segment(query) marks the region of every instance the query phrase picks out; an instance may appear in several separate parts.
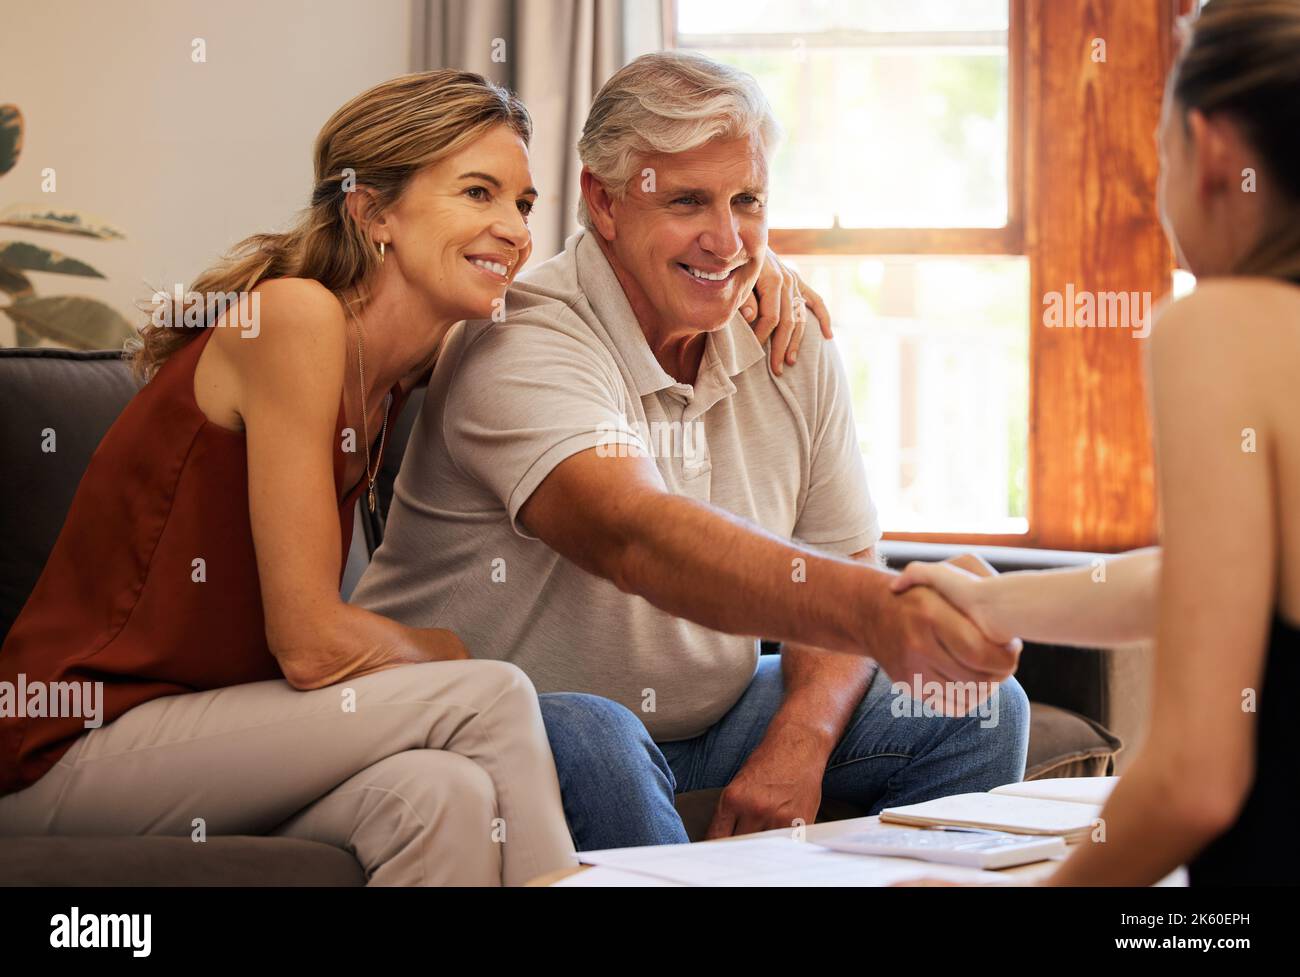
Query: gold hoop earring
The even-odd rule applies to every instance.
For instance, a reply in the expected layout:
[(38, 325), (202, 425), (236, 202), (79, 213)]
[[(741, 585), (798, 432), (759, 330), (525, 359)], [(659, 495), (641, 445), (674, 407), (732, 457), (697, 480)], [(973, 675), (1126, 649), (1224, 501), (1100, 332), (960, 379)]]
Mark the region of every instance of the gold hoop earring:
[(384, 261), (385, 249), (385, 243), (381, 241), (379, 247), (381, 259), (381, 265)]

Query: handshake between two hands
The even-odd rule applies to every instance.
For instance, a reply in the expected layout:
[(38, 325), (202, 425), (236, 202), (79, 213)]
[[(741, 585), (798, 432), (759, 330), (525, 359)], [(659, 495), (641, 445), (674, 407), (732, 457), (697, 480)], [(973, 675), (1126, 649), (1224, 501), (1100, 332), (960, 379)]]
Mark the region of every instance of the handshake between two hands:
[[(998, 681), (1014, 672), (1023, 645), (1020, 639), (1000, 631), (991, 619), (988, 581), (981, 579), (995, 576), (997, 571), (976, 554), (964, 554), (941, 563), (912, 562), (892, 582), (891, 589), (896, 596), (915, 592), (920, 588), (927, 588), (949, 605), (949, 610), (962, 616), (977, 629), (988, 657), (974, 659), (975, 663), (1007, 669)], [(894, 883), (892, 887), (959, 887), (964, 883), (924, 876)], [(951, 715), (968, 709), (970, 704), (960, 697), (945, 696), (945, 713)], [(1000, 885), (1034, 884), (1015, 877), (996, 883), (982, 883)], [(940, 625), (936, 623), (936, 641), (942, 643)], [(936, 663), (943, 671), (951, 668), (945, 663)]]
[[(959, 643), (963, 636), (974, 644), (949, 646), (943, 616), (935, 620), (935, 640), (948, 654), (948, 660), (936, 659), (932, 670), (938, 675), (963, 668), (962, 662), (968, 662), (971, 675), (977, 668), (1005, 673), (994, 679), (971, 678), (965, 681), (1000, 681), (1014, 672), (1023, 645), (1020, 639), (1000, 631), (991, 620), (988, 579), (997, 573), (983, 558), (973, 554), (963, 555), (941, 563), (912, 562), (892, 581), (891, 590), (896, 595), (914, 594), (926, 588), (948, 605), (948, 610), (964, 618), (978, 633), (978, 639), (960, 630), (955, 638)], [(947, 887), (963, 885), (952, 881), (923, 876), (913, 879), (894, 883), (893, 887)], [(970, 707), (964, 697), (947, 695), (944, 702), (946, 714), (961, 713)], [(1011, 878), (997, 884), (1006, 885), (1026, 884), (1023, 879)], [(945, 689), (951, 689), (948, 679), (943, 679)], [(972, 656), (958, 660), (959, 653)]]
[(996, 575), (996, 571), (978, 555), (966, 554), (941, 563), (912, 562), (891, 582), (892, 599), (883, 601), (878, 619), (882, 649), (893, 653), (894, 660), (883, 664), (892, 679), (913, 689), (913, 696), (942, 709), (945, 715), (963, 715), (990, 695), (997, 685), (1015, 672), (1022, 647), (1020, 638), (1000, 631), (989, 612), (990, 581), (983, 579)]
[[(978, 556), (967, 554), (944, 563), (913, 563), (891, 581), (890, 589), (878, 588), (871, 610), (871, 654), (896, 684), (906, 684), (912, 697), (928, 714), (967, 715), (987, 701), (999, 684), (1015, 671), (1021, 649), (1020, 639), (990, 632), (982, 604), (996, 571)], [(773, 720), (760, 742), (722, 793), (706, 836), (716, 838), (815, 821), (820, 806), (824, 769), (835, 743), (808, 737), (799, 725)]]

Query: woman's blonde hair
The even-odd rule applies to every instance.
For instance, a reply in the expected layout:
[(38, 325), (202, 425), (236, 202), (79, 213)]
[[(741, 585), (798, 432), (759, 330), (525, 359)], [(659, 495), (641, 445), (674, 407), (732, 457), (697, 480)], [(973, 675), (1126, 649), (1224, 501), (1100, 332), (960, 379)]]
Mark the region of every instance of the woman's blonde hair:
[(1198, 14), (1186, 22), (1188, 36), (1169, 79), (1173, 102), (1183, 114), (1195, 108), (1209, 116), (1220, 112), (1236, 121), (1264, 164), (1258, 178), (1276, 189), (1276, 207), (1268, 230), (1234, 270), (1236, 274), (1300, 279), (1300, 0), (1211, 0)]
[[(319, 132), (314, 145), (315, 185), (308, 205), (290, 230), (280, 233), (258, 233), (240, 242), (216, 265), (191, 282), (190, 292), (205, 296), (249, 291), (264, 280), (282, 277), (314, 278), (336, 294), (358, 285), (378, 264), (379, 253), (363, 226), (348, 213), (347, 192), (364, 186), (374, 193), (368, 218), (393, 205), (416, 172), (463, 148), (496, 125), (506, 124), (527, 144), (532, 134), (532, 123), (524, 104), (512, 93), (475, 73), (455, 70), (437, 70), (401, 76), (378, 85), (351, 99), (334, 113)], [(214, 309), (209, 307), (199, 328), (185, 328), (182, 303), (168, 297), (166, 315), (152, 317), (128, 349), (136, 374), (147, 381), (167, 358), (214, 323)]]

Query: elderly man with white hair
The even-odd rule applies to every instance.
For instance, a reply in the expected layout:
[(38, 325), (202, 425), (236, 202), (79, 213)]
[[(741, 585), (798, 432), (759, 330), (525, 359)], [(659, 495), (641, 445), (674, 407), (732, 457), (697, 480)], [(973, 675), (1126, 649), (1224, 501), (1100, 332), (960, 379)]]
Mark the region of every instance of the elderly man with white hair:
[[(597, 94), (580, 141), (583, 227), (559, 255), (521, 277), (508, 293), (503, 321), (469, 322), (446, 339), (399, 476), (385, 538), (353, 599), (410, 625), (453, 629), (474, 655), (520, 665), (538, 688), (573, 838), (579, 849), (687, 841), (674, 793), (724, 787), (708, 834), (720, 836), (814, 821), (823, 796), (854, 802), (870, 811), (963, 791), (983, 791), (1024, 776), (1029, 704), (1012, 677), (1019, 646), (989, 642), (970, 621), (925, 587), (894, 595), (874, 549), (881, 534), (858, 447), (845, 374), (834, 345), (809, 327), (798, 361), (777, 371), (739, 311), (766, 256), (769, 158), (780, 131), (752, 77), (698, 55), (666, 51), (641, 57), (618, 72)], [(921, 680), (981, 690), (958, 709), (920, 708), (897, 684)], [(783, 641), (780, 655), (760, 655), (756, 636)]]

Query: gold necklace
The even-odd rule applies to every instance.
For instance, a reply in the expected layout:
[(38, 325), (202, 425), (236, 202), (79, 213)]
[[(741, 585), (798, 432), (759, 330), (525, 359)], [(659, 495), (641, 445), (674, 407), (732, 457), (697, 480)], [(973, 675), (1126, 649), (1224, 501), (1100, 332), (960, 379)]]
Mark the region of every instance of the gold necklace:
[(389, 411), (385, 408), (378, 453), (373, 474), (371, 471), (367, 417), (365, 398), (366, 387), (364, 377), (364, 355), (361, 326), (354, 314), (352, 317), (357, 336), (358, 360), (360, 383), (360, 406), (363, 425), (363, 446), (366, 452), (364, 459), (368, 488), (367, 498), (369, 511), (373, 514), (376, 510), (376, 492), (375, 483), (382, 461), (388, 415)]

